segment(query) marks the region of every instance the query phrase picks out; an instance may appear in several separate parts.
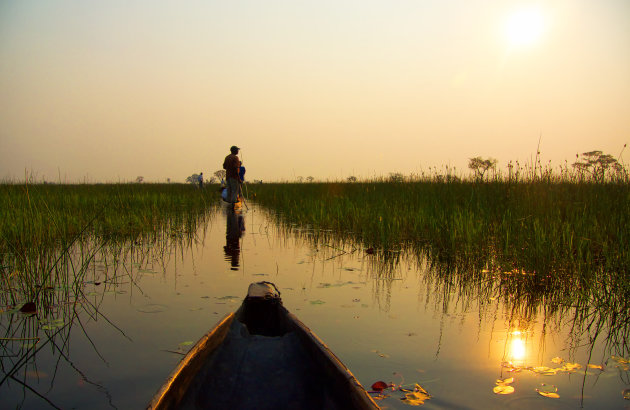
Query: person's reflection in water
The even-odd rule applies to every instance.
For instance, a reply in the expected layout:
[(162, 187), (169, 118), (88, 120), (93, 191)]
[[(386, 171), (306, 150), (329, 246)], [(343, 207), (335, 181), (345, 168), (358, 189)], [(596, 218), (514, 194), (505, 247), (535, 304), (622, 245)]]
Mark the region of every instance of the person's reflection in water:
[(240, 239), (245, 230), (244, 218), (241, 212), (228, 209), (227, 212), (226, 245), (224, 247), (226, 261), (229, 261), (231, 265), (231, 270), (238, 270), (240, 254)]

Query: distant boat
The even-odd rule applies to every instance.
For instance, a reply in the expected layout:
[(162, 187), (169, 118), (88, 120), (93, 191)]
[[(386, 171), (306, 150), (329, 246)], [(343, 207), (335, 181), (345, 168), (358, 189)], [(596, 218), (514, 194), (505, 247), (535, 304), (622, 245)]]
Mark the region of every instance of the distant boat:
[[(222, 200), (222, 204), (227, 207), (228, 207), (232, 204), (231, 203), (227, 201), (227, 188), (223, 188), (221, 194)], [(243, 198), (239, 194), (238, 198), (238, 202), (234, 203), (234, 209), (238, 209), (242, 208), (243, 204)]]
[(283, 307), (277, 287), (268, 281), (250, 284), (247, 296), (238, 310), (228, 315), (198, 341), (171, 374), (149, 404), (148, 409), (348, 409), (379, 409), (377, 405), (353, 375), (324, 343), (294, 315), (290, 313)]

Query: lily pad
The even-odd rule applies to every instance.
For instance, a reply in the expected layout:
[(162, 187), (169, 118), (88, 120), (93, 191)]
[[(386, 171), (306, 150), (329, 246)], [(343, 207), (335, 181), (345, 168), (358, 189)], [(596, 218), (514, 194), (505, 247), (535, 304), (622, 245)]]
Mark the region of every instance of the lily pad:
[(627, 400), (630, 400), (630, 389), (624, 389), (622, 392), (622, 397)]
[(5, 310), (0, 311), (0, 314), (11, 314), (16, 313), (20, 311), (20, 308), (16, 307), (12, 308), (9, 308)]
[(52, 320), (41, 320), (40, 323), (40, 328), (43, 330), (55, 330), (65, 326), (65, 323), (63, 319), (54, 319)]
[(400, 399), (405, 403), (410, 405), (417, 406), (423, 405), (425, 401), (431, 398), (431, 396), (422, 392), (413, 392), (409, 393), (406, 393), (404, 399)]
[(136, 309), (138, 311), (142, 313), (161, 313), (167, 310), (167, 306), (166, 305), (158, 304), (150, 304), (143, 306)]
[(19, 311), (25, 314), (35, 314), (37, 311), (36, 304), (32, 302), (26, 302), (19, 310)]
[(382, 381), (377, 381), (371, 386), (372, 390), (381, 392), (382, 391), (389, 387), (389, 386), (386, 382)]
[(327, 302), (317, 299), (319, 300), (314, 300), (310, 301), (310, 304), (315, 305), (321, 305), (326, 303)]
[(493, 392), (496, 394), (505, 395), (514, 393), (515, 390), (514, 387), (507, 385), (498, 385), (493, 388)]
[(550, 398), (560, 398), (559, 394), (556, 392), (558, 391), (557, 387), (553, 385), (541, 384), (541, 388), (539, 389), (535, 389), (535, 390), (539, 395)]
[(236, 300), (241, 298), (237, 296), (224, 296), (222, 297), (216, 297), (216, 299), (221, 300)]

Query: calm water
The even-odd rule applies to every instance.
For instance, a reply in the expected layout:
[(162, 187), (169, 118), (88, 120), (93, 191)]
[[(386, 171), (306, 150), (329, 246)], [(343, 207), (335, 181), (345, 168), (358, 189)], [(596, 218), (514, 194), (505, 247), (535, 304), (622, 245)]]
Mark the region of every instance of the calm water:
[[(425, 408), (629, 408), (630, 401), (623, 399), (622, 391), (630, 387), (627, 364), (620, 358), (612, 359), (598, 342), (594, 346), (570, 336), (569, 321), (546, 320), (541, 312), (536, 321), (516, 321), (493, 296), (450, 291), (447, 284), (427, 281), (427, 267), (413, 258), (401, 255), (400, 263), (391, 270), (362, 249), (330, 243), (313, 244), (309, 229), (285, 230), (274, 225), (264, 212), (250, 204), (250, 210), (239, 216), (220, 210), (198, 232), (196, 241), (168, 246), (140, 244), (96, 255), (85, 279), (84, 293), (88, 300), (79, 300), (76, 318), (66, 302), (53, 303), (48, 323), (19, 313), (0, 314), (3, 335), (14, 340), (3, 340), (2, 379), (29, 347), (29, 337), (40, 336), (39, 351), (0, 385), (0, 408), (35, 408), (124, 409), (143, 408), (190, 346), (221, 318), (238, 307), (250, 282), (264, 280), (275, 282), (282, 293), (284, 304), (322, 338), (367, 388), (377, 381), (421, 385), (432, 395)], [(378, 402), (384, 408), (408, 408), (399, 392), (390, 392), (390, 396)], [(512, 378), (513, 395), (493, 394), (497, 379)], [(557, 392), (559, 398), (542, 397), (536, 390)], [(576, 370), (560, 372), (552, 370), (565, 366)], [(48, 343), (44, 333), (57, 334)]]

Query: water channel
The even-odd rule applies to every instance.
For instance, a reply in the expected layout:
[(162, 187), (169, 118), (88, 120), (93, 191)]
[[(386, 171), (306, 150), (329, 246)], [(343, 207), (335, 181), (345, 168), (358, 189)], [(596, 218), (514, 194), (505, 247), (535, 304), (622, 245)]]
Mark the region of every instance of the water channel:
[[(543, 311), (522, 321), (493, 295), (474, 291), (464, 293), (433, 276), (427, 263), (409, 255), (399, 254), (395, 263), (385, 263), (370, 252), (343, 241), (315, 241), (309, 227), (279, 227), (265, 211), (252, 204), (241, 215), (219, 208), (199, 228), (193, 241), (166, 243), (136, 243), (116, 251), (103, 249), (93, 256), (83, 282), (83, 300), (54, 303), (48, 319), (6, 311), (0, 317), (3, 334), (0, 408), (143, 409), (185, 352), (221, 318), (238, 307), (251, 281), (273, 281), (281, 291), (284, 305), (314, 331), (350, 369), (367, 389), (376, 381), (413, 386), (417, 382), (433, 396), (423, 406), (427, 408), (487, 409), (520, 408), (629, 408), (630, 401), (623, 399), (624, 390), (630, 388), (627, 358), (610, 354), (602, 341), (576, 337), (571, 331), (572, 321), (546, 317)], [(388, 391), (389, 396), (377, 401), (384, 408), (407, 408), (401, 391)], [(497, 387), (512, 386), (512, 394), (496, 394)]]

